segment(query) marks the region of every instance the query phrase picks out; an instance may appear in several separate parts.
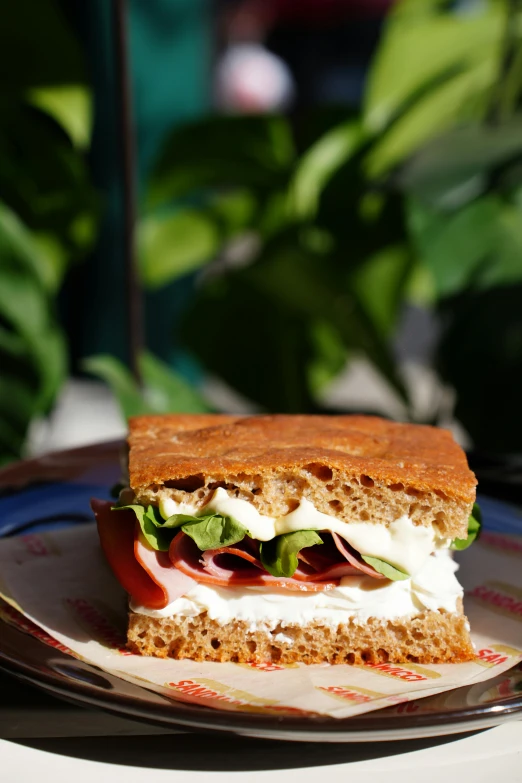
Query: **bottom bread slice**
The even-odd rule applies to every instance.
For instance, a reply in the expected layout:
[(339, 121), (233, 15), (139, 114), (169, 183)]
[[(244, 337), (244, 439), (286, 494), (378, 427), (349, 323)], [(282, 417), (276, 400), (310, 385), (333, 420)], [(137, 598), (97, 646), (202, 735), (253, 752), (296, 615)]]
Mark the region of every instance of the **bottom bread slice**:
[(469, 633), (469, 626), (460, 602), (460, 611), (453, 613), (441, 611), (425, 611), (415, 616), (388, 620), (371, 618), (362, 625), (350, 621), (336, 627), (313, 624), (304, 626), (287, 624), (272, 630), (261, 627), (251, 630), (249, 624), (240, 620), (222, 625), (209, 618), (206, 612), (194, 617), (174, 617), (156, 618), (130, 611), (128, 631), (128, 648), (135, 653), (150, 656), (201, 661), (252, 663), (270, 662), (281, 664), (300, 662), (307, 663), (354, 664), (392, 662), (442, 663), (471, 661), (475, 656)]

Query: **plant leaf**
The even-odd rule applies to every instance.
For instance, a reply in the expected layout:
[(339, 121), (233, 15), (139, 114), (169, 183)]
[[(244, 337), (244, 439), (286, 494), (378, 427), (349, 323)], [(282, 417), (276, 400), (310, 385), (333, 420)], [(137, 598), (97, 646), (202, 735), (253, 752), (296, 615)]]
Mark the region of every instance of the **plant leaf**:
[(379, 132), (410, 102), (428, 85), (444, 82), (449, 85), (451, 81), (451, 75), (458, 75), (482, 62), (495, 71), (501, 38), (504, 30), (506, 9), (501, 4), (488, 3), (486, 10), (469, 15), (449, 13), (441, 8), (441, 4), (432, 0), (409, 0), (398, 4), (388, 17), (383, 36), (370, 71), (365, 97), (364, 114), (366, 126), (375, 132)]
[(144, 218), (140, 224), (138, 240), (141, 272), (144, 284), (153, 290), (176, 280), (180, 277), (197, 269), (212, 259), (216, 254), (221, 244), (214, 220), (206, 212), (187, 209), (172, 214), (150, 215)]
[(143, 389), (139, 388), (135, 380), (126, 366), (116, 358), (108, 355), (99, 355), (85, 359), (82, 363), (83, 368), (88, 372), (99, 377), (109, 385), (119, 404), (124, 418), (151, 413), (184, 412), (188, 413), (209, 411), (209, 407), (197, 390), (167, 365), (149, 353), (144, 353), (139, 360), (143, 378)]
[(124, 418), (128, 420), (129, 416), (140, 415), (152, 412), (150, 407), (146, 402), (128, 368), (116, 358), (109, 355), (101, 354), (87, 358), (82, 361), (82, 368), (87, 372), (102, 379), (108, 384), (116, 398)]
[(170, 367), (149, 352), (144, 352), (140, 359), (140, 366), (145, 387), (145, 398), (152, 410), (159, 413), (168, 412), (199, 413), (209, 412), (211, 408), (196, 388)]
[(361, 554), (362, 559), (376, 570), (387, 578), (394, 581), (399, 581), (409, 579), (411, 578), (409, 574), (378, 558)]
[(294, 159), (294, 147), (289, 125), (285, 118), (260, 114), (259, 116), (212, 116), (177, 129), (168, 137), (151, 176), (147, 204), (152, 207), (214, 187), (246, 187), (265, 192), (286, 183), (287, 173)]
[(278, 536), (271, 540), (260, 544), (260, 558), (263, 565), (270, 574), (277, 577), (292, 577), (298, 566), (298, 553), (304, 548), (324, 543), (321, 538), (315, 530), (303, 530)]
[(296, 165), (292, 180), (290, 184), (290, 199), (292, 211), (298, 219), (313, 218), (317, 210), (321, 191), (330, 178), (344, 162), (350, 158), (359, 148), (365, 137), (359, 123), (355, 121), (350, 121), (339, 125), (328, 131), (306, 151)]
[(34, 106), (51, 116), (66, 132), (74, 145), (81, 150), (85, 150), (88, 146), (90, 140), (92, 121), (92, 106), (90, 90), (83, 84), (71, 85), (73, 84), (41, 87), (30, 89), (27, 94), (28, 101)]
[(421, 203), (428, 206), (445, 206), (447, 201), (451, 200), (456, 189), (463, 188), (474, 182), (482, 191), (485, 187), (484, 175), (522, 151), (522, 117), (518, 115), (499, 125), (472, 125), (456, 128), (439, 136), (424, 146), (404, 163), (396, 177), (396, 181), (405, 192), (418, 198)]

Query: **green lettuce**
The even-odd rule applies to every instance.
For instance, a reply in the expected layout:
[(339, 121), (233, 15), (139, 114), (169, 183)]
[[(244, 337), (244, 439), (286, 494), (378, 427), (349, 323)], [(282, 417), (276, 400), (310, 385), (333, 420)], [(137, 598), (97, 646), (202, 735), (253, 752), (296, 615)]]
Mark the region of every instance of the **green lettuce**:
[(362, 559), (369, 565), (373, 567), (377, 571), (382, 574), (388, 579), (395, 581), (405, 580), (410, 578), (410, 575), (385, 561), (372, 556), (361, 555)]
[(196, 518), (191, 521), (181, 525), (181, 529), (194, 540), (200, 550), (204, 551), (216, 549), (232, 545), (241, 541), (248, 533), (247, 529), (240, 523), (231, 517), (215, 514)]
[(137, 505), (115, 506), (114, 510), (130, 509), (134, 511), (140, 525), (143, 534), (150, 546), (159, 551), (168, 551), (171, 541), (180, 529), (192, 538), (200, 550), (204, 551), (232, 545), (241, 541), (248, 532), (244, 526), (231, 517), (215, 514), (210, 514), (198, 517), (184, 514), (175, 514), (164, 520), (156, 506), (150, 505), (146, 507)]
[(260, 559), (265, 569), (275, 577), (292, 577), (298, 567), (298, 554), (301, 549), (324, 543), (319, 535), (313, 530), (303, 530), (278, 536), (266, 542), (262, 542), (260, 546)]
[(454, 539), (450, 547), (453, 550), (457, 550), (459, 551), (467, 549), (478, 537), (480, 533), (482, 525), (482, 514), (478, 504), (474, 502), (472, 513), (469, 518), (468, 523), (468, 534), (466, 539)]

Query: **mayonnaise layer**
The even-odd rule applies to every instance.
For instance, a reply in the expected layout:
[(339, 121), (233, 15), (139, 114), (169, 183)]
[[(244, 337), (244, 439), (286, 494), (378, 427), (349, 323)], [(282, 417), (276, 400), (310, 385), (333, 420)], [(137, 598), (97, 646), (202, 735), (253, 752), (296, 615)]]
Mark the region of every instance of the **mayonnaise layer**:
[(395, 582), (380, 580), (365, 575), (344, 577), (337, 588), (322, 592), (297, 593), (282, 590), (271, 591), (264, 587), (216, 587), (199, 583), (188, 593), (160, 610), (154, 610), (131, 603), (131, 610), (153, 617), (191, 618), (206, 612), (209, 618), (223, 625), (235, 621), (245, 621), (251, 631), (261, 628), (269, 630), (292, 625), (305, 626), (312, 623), (336, 627), (351, 620), (360, 625), (372, 618), (388, 620), (414, 616), (425, 610), (455, 612), (463, 591), (455, 576), (458, 567), (446, 550), (429, 557), (421, 570), (412, 579)]
[(262, 541), (267, 541), (279, 535), (305, 529), (314, 529), (336, 533), (348, 542), (359, 553), (381, 559), (410, 575), (417, 574), (440, 543), (448, 547), (449, 541), (437, 542), (433, 526), (414, 525), (408, 516), (403, 516), (386, 526), (369, 522), (345, 522), (317, 510), (311, 502), (304, 498), (293, 512), (278, 518), (261, 515), (255, 507), (247, 501), (229, 496), (225, 489), (218, 488), (206, 506), (200, 508), (188, 503), (178, 503), (169, 498), (160, 500), (160, 512), (165, 519), (174, 514), (202, 515), (213, 512), (232, 517), (245, 526), (252, 538)]

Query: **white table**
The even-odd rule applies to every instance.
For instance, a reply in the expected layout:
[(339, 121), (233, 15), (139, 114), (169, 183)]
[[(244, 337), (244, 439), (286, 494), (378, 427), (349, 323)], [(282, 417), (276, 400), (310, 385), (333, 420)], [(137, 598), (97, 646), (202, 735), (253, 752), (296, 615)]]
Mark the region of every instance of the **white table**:
[(326, 781), (330, 783), (403, 783), (411, 781), (426, 783), (449, 783), (466, 781), (496, 783), (520, 783), (522, 779), (522, 721), (515, 721), (499, 727), (463, 737), (394, 743), (381, 743), (316, 746), (196, 735), (161, 735), (145, 737), (97, 737), (17, 741), (0, 740), (0, 780), (4, 783), (52, 783), (113, 783), (117, 779), (130, 783), (143, 783), (147, 781), (175, 783), (187, 781), (259, 783), (266, 781), (280, 783), (298, 780), (302, 783)]

